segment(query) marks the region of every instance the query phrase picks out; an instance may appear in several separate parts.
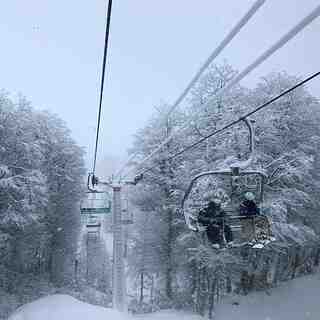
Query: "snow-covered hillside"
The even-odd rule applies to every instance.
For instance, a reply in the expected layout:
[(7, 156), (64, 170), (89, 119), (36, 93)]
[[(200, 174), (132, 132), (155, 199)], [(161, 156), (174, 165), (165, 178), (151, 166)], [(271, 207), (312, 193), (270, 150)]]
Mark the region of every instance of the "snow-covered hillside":
[[(277, 288), (271, 289), (268, 293), (264, 292), (256, 292), (246, 296), (239, 296), (231, 297), (218, 306), (216, 310), (215, 319), (230, 320), (320, 320), (320, 273), (314, 275), (301, 278), (282, 284)], [(163, 311), (153, 314), (134, 316), (119, 313), (113, 310), (86, 304), (66, 295), (55, 295), (43, 298), (19, 308), (8, 320), (83, 320), (87, 319), (98, 320), (104, 320), (108, 319), (117, 320), (130, 320), (134, 319), (151, 320), (198, 320), (202, 319), (199, 315), (184, 313), (173, 311)]]
[(239, 320), (320, 320), (320, 273), (317, 274), (296, 279), (282, 284), (277, 288), (272, 289), (267, 292), (256, 292), (247, 296), (235, 297), (229, 299), (217, 307), (216, 314), (216, 319)]
[(128, 319), (128, 315), (122, 314), (112, 309), (107, 309), (81, 302), (74, 298), (67, 295), (51, 295), (20, 307), (15, 313), (10, 316), (8, 320), (80, 320), (92, 319), (97, 320), (103, 319), (124, 320)]

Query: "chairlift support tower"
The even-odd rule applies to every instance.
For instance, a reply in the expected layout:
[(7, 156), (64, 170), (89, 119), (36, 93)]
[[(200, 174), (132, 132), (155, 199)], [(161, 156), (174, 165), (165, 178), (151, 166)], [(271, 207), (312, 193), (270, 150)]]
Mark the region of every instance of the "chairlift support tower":
[(123, 220), (122, 214), (121, 199), (121, 193), (123, 184), (130, 185), (136, 185), (137, 182), (142, 179), (142, 176), (138, 176), (132, 181), (127, 181), (122, 183), (104, 182), (100, 182), (98, 183), (110, 187), (113, 191), (113, 205), (112, 209), (113, 231), (113, 260), (112, 279), (113, 307), (119, 311), (125, 311), (126, 303), (126, 280), (125, 276), (124, 253), (124, 244), (123, 225), (125, 225), (133, 222), (132, 220), (128, 219)]
[(124, 242), (122, 222), (121, 195), (121, 184), (117, 185), (112, 185), (113, 193), (113, 258), (113, 307), (119, 311), (124, 311), (126, 303), (126, 284), (125, 277), (124, 254)]

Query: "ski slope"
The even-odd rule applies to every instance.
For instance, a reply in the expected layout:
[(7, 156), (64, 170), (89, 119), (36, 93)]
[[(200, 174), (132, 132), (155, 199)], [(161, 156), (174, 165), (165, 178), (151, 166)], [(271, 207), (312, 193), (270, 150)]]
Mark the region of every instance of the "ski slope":
[(106, 320), (110, 319), (115, 320), (128, 320), (129, 316), (125, 314), (122, 314), (112, 309), (107, 309), (82, 302), (68, 295), (54, 295), (46, 297), (25, 305), (17, 309), (7, 320), (85, 320), (89, 319), (94, 320)]
[[(288, 282), (282, 283), (276, 288), (271, 289), (267, 292), (256, 292), (247, 296), (240, 296), (226, 299), (223, 304), (217, 306), (216, 311), (216, 319), (237, 320), (320, 320), (320, 273), (303, 277)], [(233, 304), (238, 302), (239, 305)]]
[[(320, 320), (320, 273), (317, 274), (301, 278), (282, 284), (277, 288), (271, 289), (268, 293), (264, 292), (256, 292), (246, 296), (240, 296), (230, 297), (221, 304), (216, 307), (215, 320)], [(22, 306), (7, 320), (84, 320), (88, 319), (95, 320), (192, 320), (199, 320), (204, 318), (194, 314), (169, 310), (162, 311), (157, 313), (134, 316), (118, 312), (114, 310), (91, 305), (81, 302), (67, 295), (52, 295)]]

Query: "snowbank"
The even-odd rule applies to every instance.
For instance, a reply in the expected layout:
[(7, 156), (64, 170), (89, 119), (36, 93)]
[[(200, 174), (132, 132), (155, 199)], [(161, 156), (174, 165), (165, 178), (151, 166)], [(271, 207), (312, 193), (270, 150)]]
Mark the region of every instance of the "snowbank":
[(192, 314), (185, 312), (180, 312), (172, 310), (162, 310), (162, 311), (151, 314), (147, 314), (139, 315), (134, 316), (134, 320), (204, 320), (204, 318), (196, 314)]
[[(221, 304), (217, 305), (215, 316), (215, 320), (320, 320), (320, 273), (299, 278), (289, 282), (283, 283), (279, 287), (269, 290), (269, 292), (257, 292), (244, 296), (237, 296), (228, 298)], [(52, 295), (38, 300), (32, 303), (20, 307), (8, 320), (84, 320), (88, 319), (97, 320), (198, 320), (205, 319), (197, 315), (169, 310), (150, 314), (132, 316), (124, 313), (119, 313), (111, 309), (107, 309), (87, 304), (79, 301), (67, 295)]]
[(244, 296), (238, 296), (228, 299), (221, 304), (217, 306), (215, 319), (238, 320), (320, 320), (320, 273), (312, 275), (301, 277), (288, 282), (282, 283), (279, 287), (269, 290), (268, 293), (264, 292), (257, 292)]
[(199, 320), (204, 319), (198, 315), (192, 315), (187, 313), (174, 311), (175, 310), (165, 310), (157, 313), (132, 316), (130, 314), (120, 313), (112, 309), (108, 309), (101, 307), (91, 305), (80, 301), (68, 295), (51, 295), (20, 307), (7, 320), (136, 320), (173, 320)]
[(18, 308), (7, 320), (86, 320), (90, 319), (99, 320), (127, 320), (132, 317), (128, 315), (120, 313), (114, 310), (91, 305), (80, 301), (68, 295), (52, 295), (35, 301)]

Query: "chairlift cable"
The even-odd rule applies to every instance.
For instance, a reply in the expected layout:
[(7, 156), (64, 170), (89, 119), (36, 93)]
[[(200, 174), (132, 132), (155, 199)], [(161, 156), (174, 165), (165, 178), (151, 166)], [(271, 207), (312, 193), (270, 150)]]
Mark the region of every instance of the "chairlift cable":
[(183, 100), (186, 97), (190, 90), (200, 78), (204, 71), (209, 67), (212, 62), (224, 49), (233, 39), (248, 22), (252, 17), (265, 2), (265, 0), (257, 0), (251, 7), (248, 11), (239, 21), (222, 41), (218, 46), (211, 54), (207, 59), (182, 93), (171, 107), (168, 113), (169, 116), (174, 110)]
[[(241, 30), (249, 21), (258, 10), (265, 2), (265, 0), (257, 0), (250, 8), (246, 13), (237, 23), (233, 28), (215, 49), (207, 59), (198, 71), (191, 80), (187, 86), (184, 90), (176, 100), (171, 107), (168, 112), (168, 116), (176, 109), (185, 98), (192, 88), (197, 82), (206, 69), (208, 68), (213, 61), (227, 46)], [(116, 175), (117, 178), (123, 171), (131, 162), (131, 158), (130, 158)], [(148, 158), (143, 160), (143, 162), (147, 161), (151, 157), (160, 150), (158, 148), (151, 153)], [(164, 145), (162, 144), (160, 148)], [(166, 144), (167, 142), (163, 143)]]
[[(192, 144), (186, 147), (180, 151), (165, 159), (167, 161), (172, 160), (178, 156), (192, 149), (206, 140), (213, 136), (218, 134), (243, 121), (243, 119), (247, 118), (251, 116), (261, 110), (265, 108), (282, 97), (317, 77), (320, 75), (320, 72), (317, 72), (290, 88), (284, 91), (275, 97), (263, 104), (258, 107), (252, 111), (231, 122), (220, 129), (216, 130), (200, 139)], [(144, 170), (139, 172), (138, 175), (142, 175), (150, 171), (158, 165), (154, 165)]]
[[(320, 5), (318, 5), (312, 12), (305, 17), (296, 25), (291, 29), (284, 35), (275, 43), (261, 55), (251, 64), (248, 66), (240, 73), (231, 80), (227, 85), (217, 92), (216, 96), (220, 96), (224, 94), (228, 91), (238, 83), (246, 76), (250, 73), (262, 63), (266, 60), (293, 38), (320, 15)], [(161, 150), (163, 146), (170, 142), (176, 135), (182, 132), (190, 126), (190, 121), (187, 121), (187, 123), (179, 129), (172, 132), (170, 136), (161, 143), (148, 155), (139, 163), (139, 167), (140, 166), (153, 157), (157, 153)]]
[(101, 83), (100, 92), (99, 110), (98, 112), (97, 127), (96, 134), (95, 147), (94, 156), (93, 169), (92, 173), (94, 177), (96, 167), (97, 153), (99, 137), (100, 125), (103, 96), (104, 85), (105, 73), (107, 57), (108, 42), (109, 38), (110, 28), (111, 15), (112, 5), (112, 0), (108, 0), (107, 18), (105, 35), (104, 50), (102, 69)]

